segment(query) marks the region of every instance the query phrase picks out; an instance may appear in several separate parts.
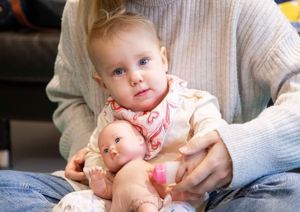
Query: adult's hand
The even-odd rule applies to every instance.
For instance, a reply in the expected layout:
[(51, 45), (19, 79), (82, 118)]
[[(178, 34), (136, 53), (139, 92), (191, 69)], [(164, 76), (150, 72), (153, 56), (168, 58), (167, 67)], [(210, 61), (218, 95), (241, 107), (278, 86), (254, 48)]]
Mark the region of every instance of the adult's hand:
[(86, 183), (87, 180), (85, 175), (83, 171), (83, 168), (85, 160), (85, 155), (86, 155), (88, 150), (87, 148), (83, 148), (76, 153), (69, 159), (65, 169), (65, 176), (70, 179), (76, 181), (83, 182), (81, 183)]
[(188, 144), (179, 149), (183, 156), (182, 161), (177, 173), (176, 180), (178, 183), (173, 189), (174, 196), (179, 193), (184, 193), (184, 198), (180, 198), (183, 200), (195, 200), (197, 197), (200, 198), (204, 196), (206, 192), (210, 192), (230, 184), (232, 177), (232, 164), (230, 155), (225, 145), (219, 135), (215, 130), (202, 136), (196, 136), (191, 139)]

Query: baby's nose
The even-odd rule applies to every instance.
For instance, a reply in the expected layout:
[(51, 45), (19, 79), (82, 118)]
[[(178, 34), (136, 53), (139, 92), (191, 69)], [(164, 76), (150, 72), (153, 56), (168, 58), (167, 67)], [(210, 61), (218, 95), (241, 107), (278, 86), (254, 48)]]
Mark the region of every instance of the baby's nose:
[(130, 84), (131, 86), (135, 86), (140, 83), (143, 82), (143, 77), (141, 73), (139, 72), (141, 71), (135, 70), (137, 71), (132, 71), (132, 73), (130, 75)]

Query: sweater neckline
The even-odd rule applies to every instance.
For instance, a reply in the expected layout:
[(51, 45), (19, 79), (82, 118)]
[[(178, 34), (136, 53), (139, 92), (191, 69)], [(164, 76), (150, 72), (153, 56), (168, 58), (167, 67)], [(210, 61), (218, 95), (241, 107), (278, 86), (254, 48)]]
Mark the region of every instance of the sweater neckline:
[(154, 6), (156, 7), (161, 6), (165, 6), (176, 1), (177, 0), (131, 0), (135, 3), (143, 6)]

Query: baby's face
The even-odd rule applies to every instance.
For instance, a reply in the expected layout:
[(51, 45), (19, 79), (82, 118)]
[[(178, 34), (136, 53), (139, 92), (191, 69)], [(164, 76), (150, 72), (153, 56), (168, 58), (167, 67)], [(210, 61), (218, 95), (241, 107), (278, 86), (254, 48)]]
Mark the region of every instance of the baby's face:
[(168, 90), (166, 73), (168, 68), (168, 66), (165, 47), (159, 47), (158, 42), (150, 32), (144, 29), (131, 28), (126, 31), (122, 31), (111, 40), (103, 40), (99, 39), (92, 42), (92, 53), (94, 56), (95, 65), (100, 74), (98, 83), (104, 87), (117, 102), (117, 103), (133, 111), (147, 111), (151, 110), (158, 105), (165, 96)]
[(104, 162), (108, 169), (113, 172), (117, 172), (124, 165), (128, 162), (134, 159), (143, 159), (146, 152), (146, 147), (143, 136), (134, 128), (131, 125), (131, 124), (125, 121), (115, 121), (107, 126), (100, 132), (99, 139), (98, 143), (99, 143), (100, 154), (101, 154)]

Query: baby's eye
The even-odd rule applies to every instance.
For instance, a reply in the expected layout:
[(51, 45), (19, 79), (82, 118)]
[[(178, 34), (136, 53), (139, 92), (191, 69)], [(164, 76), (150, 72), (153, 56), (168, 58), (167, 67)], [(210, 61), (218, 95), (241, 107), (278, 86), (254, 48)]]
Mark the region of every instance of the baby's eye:
[(125, 70), (124, 68), (117, 68), (113, 71), (113, 75), (117, 75), (118, 76), (124, 74)]
[(104, 154), (107, 154), (109, 152), (109, 148), (104, 148), (103, 151)]
[(122, 138), (118, 137), (115, 139), (115, 143), (119, 143), (121, 139)]
[(144, 65), (148, 64), (149, 60), (149, 58), (143, 58), (139, 60), (139, 65)]

